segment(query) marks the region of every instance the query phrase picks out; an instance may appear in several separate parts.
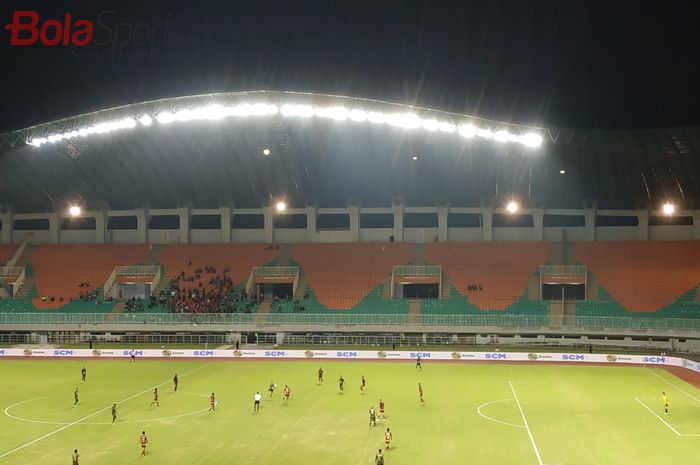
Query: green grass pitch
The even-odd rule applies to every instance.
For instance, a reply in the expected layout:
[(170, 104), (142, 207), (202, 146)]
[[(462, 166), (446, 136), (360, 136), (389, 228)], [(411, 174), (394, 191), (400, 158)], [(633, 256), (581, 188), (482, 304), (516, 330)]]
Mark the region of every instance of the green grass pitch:
[[(386, 464), (591, 465), (696, 465), (700, 456), (700, 391), (663, 370), (634, 367), (443, 363), (425, 362), (421, 373), (411, 363), (304, 361), (143, 361), (36, 361), (10, 360), (0, 362), (0, 465), (69, 464), (73, 448), (80, 449), (81, 465), (166, 464), (217, 464), (230, 463), (264, 465), (325, 464), (372, 464), (377, 449), (383, 446), (383, 432), (388, 426), (394, 434), (393, 449), (386, 454)], [(381, 398), (386, 402), (386, 420), (373, 429), (368, 426), (368, 408)], [(139, 458), (138, 437), (146, 429), (150, 442), (147, 458)], [(219, 402), (216, 413), (207, 413), (208, 395), (215, 390)], [(160, 407), (149, 407), (154, 385), (161, 385)], [(661, 390), (670, 395), (671, 413), (667, 417), (662, 411)], [(264, 398), (260, 412), (253, 413), (253, 395), (259, 390)], [(119, 401), (117, 425), (111, 425), (110, 403)], [(417, 392), (417, 382), (423, 383), (427, 405), (421, 407)], [(288, 404), (282, 403), (282, 387), (287, 383), (293, 390)], [(265, 390), (272, 379), (279, 388), (269, 401)], [(315, 375), (320, 365), (325, 370), (325, 382), (318, 386)], [(174, 394), (171, 379), (177, 371), (181, 388)], [(73, 409), (73, 388), (80, 389), (80, 404)], [(346, 381), (344, 394), (339, 393), (337, 379), (342, 374)], [(359, 391), (360, 375), (367, 377), (366, 394)], [(87, 367), (87, 383), (80, 383), (80, 368)]]

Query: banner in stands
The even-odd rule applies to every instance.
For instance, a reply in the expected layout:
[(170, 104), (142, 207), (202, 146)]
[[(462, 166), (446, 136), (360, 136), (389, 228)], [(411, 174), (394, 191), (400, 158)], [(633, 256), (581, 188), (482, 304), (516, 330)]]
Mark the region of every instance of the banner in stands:
[(90, 358), (129, 358), (132, 354), (137, 358), (200, 358), (223, 359), (314, 359), (383, 360), (415, 360), (419, 357), (425, 361), (434, 360), (508, 362), (536, 362), (629, 364), (681, 366), (700, 373), (700, 364), (692, 361), (676, 357), (649, 355), (602, 354), (515, 352), (408, 351), (332, 350), (289, 350), (279, 349), (257, 350), (225, 350), (131, 349), (30, 349), (0, 349), (0, 357), (39, 357), (68, 358), (73, 357)]

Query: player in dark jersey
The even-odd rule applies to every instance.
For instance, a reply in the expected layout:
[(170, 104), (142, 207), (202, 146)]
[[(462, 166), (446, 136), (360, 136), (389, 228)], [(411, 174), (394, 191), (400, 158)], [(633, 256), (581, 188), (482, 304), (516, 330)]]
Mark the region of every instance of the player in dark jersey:
[(318, 382), (320, 385), (323, 381), (323, 371), (322, 367), (319, 367), (318, 374)]
[(136, 362), (135, 361), (135, 353), (133, 349), (129, 351), (130, 359), (130, 363)]
[(375, 465), (384, 465), (384, 457), (381, 449), (380, 448), (375, 456)]
[(86, 380), (86, 369), (83, 365), (81, 372), (81, 376), (83, 384)]
[(139, 441), (141, 449), (141, 453), (140, 456), (143, 457), (146, 455), (146, 450), (148, 443), (148, 439), (146, 434), (143, 430), (139, 440)]
[(423, 388), (422, 387), (421, 383), (419, 381), (418, 385), (418, 389), (420, 401), (422, 405), (425, 405)]
[(340, 375), (339, 380), (339, 389), (341, 393), (344, 391), (344, 383), (345, 381), (342, 375)]
[(75, 449), (72, 455), (72, 465), (79, 465), (79, 457), (78, 449)]
[(175, 373), (173, 380), (174, 388), (174, 392), (176, 392), (177, 391), (179, 382), (177, 373)]
[(291, 393), (291, 390), (288, 385), (285, 385), (283, 392), (283, 400), (287, 402), (290, 397)]
[(77, 387), (76, 386), (74, 393), (74, 403), (73, 407), (76, 407), (79, 401), (79, 392)]
[(366, 381), (364, 376), (361, 377), (361, 382), (360, 389), (361, 393), (365, 393), (364, 392), (366, 385)]
[(374, 406), (371, 406), (369, 410), (369, 427), (375, 427), (376, 425), (376, 419), (377, 415)]
[(153, 400), (150, 404), (149, 407), (153, 406), (154, 404), (158, 407), (159, 407), (158, 388), (156, 388), (158, 387), (154, 388), (153, 396)]
[(419, 369), (417, 370), (422, 371), (421, 358), (419, 354), (416, 359), (416, 369)]
[(271, 381), (268, 388), (269, 398), (273, 398), (272, 397), (276, 388), (276, 384), (272, 381)]
[(215, 394), (216, 393), (212, 392), (209, 398), (210, 402), (210, 406), (209, 411), (211, 412), (215, 412), (216, 402)]
[(112, 424), (115, 424), (117, 416), (117, 404), (115, 403), (114, 402), (111, 408), (112, 422)]

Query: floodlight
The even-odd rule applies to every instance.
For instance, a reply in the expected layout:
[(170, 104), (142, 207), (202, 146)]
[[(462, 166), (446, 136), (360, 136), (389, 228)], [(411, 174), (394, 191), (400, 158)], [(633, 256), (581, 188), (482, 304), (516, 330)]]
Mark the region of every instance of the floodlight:
[(675, 205), (674, 204), (667, 201), (662, 206), (662, 211), (664, 215), (669, 216), (673, 215), (675, 213), (676, 209)]
[(69, 208), (69, 214), (73, 217), (79, 217), (82, 211), (80, 206), (75, 205), (71, 205)]
[(287, 206), (285, 202), (284, 201), (280, 201), (276, 203), (276, 210), (281, 213), (282, 212), (286, 210)]
[(519, 210), (519, 205), (516, 201), (512, 200), (506, 205), (506, 209), (509, 214), (514, 214), (518, 212)]

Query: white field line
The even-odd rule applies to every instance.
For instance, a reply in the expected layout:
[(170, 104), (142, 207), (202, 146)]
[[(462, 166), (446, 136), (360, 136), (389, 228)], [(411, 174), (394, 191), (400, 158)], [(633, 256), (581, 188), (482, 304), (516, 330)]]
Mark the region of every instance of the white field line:
[(667, 384), (681, 392), (693, 400), (700, 405), (700, 399), (694, 396), (675, 384), (669, 381), (663, 377), (648, 368), (645, 367), (645, 370), (649, 373), (662, 381)]
[(507, 422), (490, 417), (482, 413), (481, 409), (489, 405), (496, 403), (500, 403), (508, 401), (512, 401), (514, 399), (503, 399), (499, 400), (495, 400), (482, 404), (477, 407), (477, 413), (483, 418), (494, 422), (513, 427), (520, 428), (525, 428), (525, 426)]
[[(111, 408), (112, 404), (109, 405), (81, 418), (65, 425), (17, 447), (6, 452), (0, 455), (0, 459), (1, 459), (45, 439), (63, 431), (71, 427), (97, 415)], [(121, 404), (146, 393), (152, 390), (153, 386), (128, 397), (117, 402), (117, 404)], [(207, 365), (203, 365), (185, 373), (188, 374)], [(155, 386), (158, 387), (171, 382), (171, 380), (168, 380)]]
[(522, 408), (513, 385), (509, 379), (508, 383), (509, 385), (521, 415), (523, 422), (525, 428), (528, 434), (529, 438), (537, 459), (539, 465), (544, 465), (539, 451), (534, 439), (528, 423)]
[(641, 404), (645, 409), (651, 413), (659, 420), (678, 436), (682, 436), (682, 434), (678, 431), (670, 424), (661, 417), (638, 398), (635, 398), (639, 404)]

